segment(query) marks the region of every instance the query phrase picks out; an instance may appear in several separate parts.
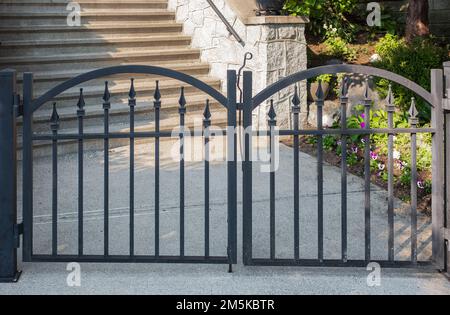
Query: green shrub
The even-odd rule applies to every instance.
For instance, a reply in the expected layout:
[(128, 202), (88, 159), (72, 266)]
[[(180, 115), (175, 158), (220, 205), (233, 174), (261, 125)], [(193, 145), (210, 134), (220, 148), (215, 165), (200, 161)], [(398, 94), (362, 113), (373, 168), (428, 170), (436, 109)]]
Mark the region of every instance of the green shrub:
[(339, 36), (350, 42), (354, 38), (357, 28), (357, 26), (349, 21), (348, 17), (354, 10), (357, 4), (358, 0), (342, 0), (338, 1), (322, 0), (286, 0), (284, 7), (284, 11), (289, 14), (296, 16), (301, 15), (310, 17), (310, 22), (307, 26), (310, 34), (324, 37), (327, 32), (323, 25), (331, 26), (337, 29)]
[(331, 83), (332, 79), (333, 79), (333, 75), (331, 74), (323, 74), (311, 79), (310, 78), (310, 82), (314, 83), (319, 81), (322, 82)]
[[(430, 90), (430, 71), (434, 68), (441, 68), (446, 56), (445, 50), (433, 43), (431, 39), (416, 38), (410, 45), (405, 40), (394, 35), (388, 34), (380, 39), (376, 46), (376, 51), (382, 59), (374, 66), (396, 73), (405, 77), (418, 84), (428, 91)], [(407, 111), (410, 106), (411, 97), (416, 96), (413, 92), (397, 84), (393, 84), (393, 90), (396, 101), (396, 105), (403, 111)], [(430, 110), (426, 103), (422, 100), (418, 98), (417, 105), (419, 112), (419, 116), (422, 121), (430, 121)], [(389, 83), (386, 79), (377, 79), (377, 86), (381, 96), (386, 98)]]
[(356, 57), (356, 53), (357, 54), (356, 50), (348, 46), (348, 42), (347, 42), (340, 37), (335, 37), (331, 36), (326, 39), (324, 43), (326, 47), (326, 53), (331, 56), (337, 58), (342, 59), (348, 61), (352, 61), (357, 58)]

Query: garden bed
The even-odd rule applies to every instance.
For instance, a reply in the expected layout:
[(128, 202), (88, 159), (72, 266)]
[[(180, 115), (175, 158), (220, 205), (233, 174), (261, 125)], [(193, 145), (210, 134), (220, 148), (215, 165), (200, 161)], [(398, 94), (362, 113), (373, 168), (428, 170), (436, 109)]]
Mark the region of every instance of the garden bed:
[[(426, 215), (431, 216), (431, 186), (423, 181), (418, 183), (417, 195), (418, 193), (417, 208), (418, 212)], [(398, 167), (394, 167), (394, 193), (395, 197), (405, 202), (409, 202), (411, 194), (411, 186), (401, 180), (402, 170)], [(347, 169), (349, 173), (359, 177), (364, 178), (364, 150), (358, 146), (357, 153), (352, 152), (350, 155), (351, 163), (347, 163)], [(300, 151), (315, 157), (317, 156), (317, 148), (314, 141), (317, 137), (309, 136), (300, 136)], [(323, 158), (326, 163), (337, 167), (341, 167), (342, 158), (334, 146), (323, 151)], [(385, 190), (389, 189), (388, 188), (386, 177), (380, 175), (380, 170), (371, 166), (371, 183)], [(379, 152), (371, 154), (371, 156), (377, 155), (377, 162), (381, 165), (387, 165), (387, 157)], [(418, 172), (418, 178), (431, 179), (431, 170), (423, 170)], [(284, 144), (293, 148), (293, 137), (285, 137), (280, 141)], [(354, 150), (354, 147), (349, 150)]]

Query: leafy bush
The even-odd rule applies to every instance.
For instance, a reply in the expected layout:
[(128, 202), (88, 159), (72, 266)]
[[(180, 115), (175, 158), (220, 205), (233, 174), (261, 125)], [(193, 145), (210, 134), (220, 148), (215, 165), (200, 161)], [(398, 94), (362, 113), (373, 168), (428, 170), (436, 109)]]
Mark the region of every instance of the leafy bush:
[(349, 61), (356, 59), (356, 54), (357, 54), (356, 50), (348, 46), (348, 42), (347, 42), (340, 37), (335, 37), (331, 36), (326, 39), (324, 43), (326, 47), (326, 53), (331, 56), (337, 58)]
[(284, 7), (284, 11), (289, 14), (295, 16), (302, 15), (310, 17), (310, 22), (307, 26), (310, 34), (324, 37), (326, 33), (325, 25), (331, 26), (337, 29), (339, 37), (351, 42), (355, 34), (357, 28), (355, 24), (351, 23), (348, 19), (348, 17), (354, 10), (358, 1), (356, 0), (342, 0), (338, 1), (322, 0), (286, 0)]
[(332, 79), (333, 79), (333, 75), (331, 74), (323, 74), (311, 79), (310, 78), (310, 82), (314, 83), (319, 81), (322, 82), (331, 83)]
[[(375, 66), (401, 75), (415, 82), (427, 90), (430, 90), (431, 83), (430, 76), (430, 71), (434, 68), (441, 68), (446, 56), (445, 50), (433, 43), (431, 39), (416, 38), (410, 45), (405, 40), (394, 35), (388, 34), (380, 39), (375, 48), (381, 59)], [(411, 97), (415, 96), (413, 92), (397, 84), (393, 84), (393, 90), (396, 100), (396, 104), (402, 111), (407, 111), (410, 106)], [(423, 100), (418, 99), (417, 104), (417, 108), (419, 111), (419, 116), (422, 121), (430, 121), (430, 109)], [(377, 86), (381, 96), (386, 98), (389, 83), (386, 79), (377, 79)]]

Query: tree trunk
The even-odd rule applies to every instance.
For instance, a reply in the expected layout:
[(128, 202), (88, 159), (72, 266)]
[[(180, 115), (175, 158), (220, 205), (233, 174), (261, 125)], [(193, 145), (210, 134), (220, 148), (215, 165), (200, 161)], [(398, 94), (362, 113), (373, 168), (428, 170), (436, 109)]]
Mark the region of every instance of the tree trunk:
[(429, 7), (428, 0), (409, 0), (408, 12), (406, 22), (406, 38), (408, 42), (418, 36), (424, 36), (429, 35), (429, 19), (428, 15), (429, 11)]

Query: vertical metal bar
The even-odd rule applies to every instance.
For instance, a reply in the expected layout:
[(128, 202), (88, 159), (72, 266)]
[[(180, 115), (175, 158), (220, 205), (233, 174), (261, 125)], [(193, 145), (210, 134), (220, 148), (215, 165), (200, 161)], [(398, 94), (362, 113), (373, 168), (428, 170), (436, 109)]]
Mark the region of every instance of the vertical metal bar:
[(16, 282), (20, 274), (17, 269), (17, 255), (16, 244), (14, 234), (17, 216), (17, 185), (16, 170), (17, 166), (16, 151), (16, 110), (14, 105), (14, 101), (16, 92), (16, 72), (13, 70), (2, 70), (0, 73), (0, 182), (2, 186), (0, 190), (0, 282)]
[(56, 103), (53, 103), (53, 111), (51, 119), (51, 128), (53, 136), (52, 143), (52, 255), (57, 257), (58, 251), (58, 160), (57, 156), (58, 152), (57, 141), (57, 137), (59, 126), (59, 118), (56, 109)]
[(129, 240), (130, 246), (129, 250), (130, 256), (134, 256), (134, 222), (135, 220), (134, 195), (135, 177), (134, 179), (135, 171), (135, 134), (134, 136), (135, 128), (135, 114), (136, 98), (136, 94), (134, 86), (134, 80), (132, 77), (131, 81), (131, 85), (129, 95), (129, 106), (130, 110), (129, 115), (130, 123), (130, 145), (129, 178), (129, 215), (130, 219), (129, 226)]
[(236, 102), (236, 71), (230, 69), (227, 73), (227, 92), (228, 100), (227, 104), (228, 116), (227, 145), (227, 179), (228, 191), (227, 195), (228, 203), (228, 254), (230, 262), (230, 271), (231, 269), (231, 264), (237, 264), (237, 160), (237, 146), (236, 123), (236, 113), (237, 109)]
[(33, 98), (33, 73), (23, 73), (23, 121), (22, 160), (23, 173), (22, 176), (23, 216), (24, 229), (23, 240), (23, 255), (22, 260), (25, 262), (29, 262), (33, 253), (33, 173), (33, 160), (32, 137), (32, 117), (33, 115), (31, 106)]
[(181, 94), (179, 102), (180, 126), (180, 171), (180, 208), (180, 256), (184, 258), (185, 252), (185, 191), (185, 168), (184, 147), (185, 143), (184, 134), (186, 106), (186, 102), (184, 94), (184, 86), (181, 89)]
[[(393, 156), (394, 146), (394, 134), (390, 133), (388, 136), (388, 163), (387, 167), (388, 173), (388, 260), (392, 262), (395, 259), (394, 254), (395, 254), (394, 249), (394, 189), (394, 180), (393, 176), (394, 166), (394, 160)], [(387, 101), (388, 125), (389, 130), (394, 128), (394, 111), (395, 113), (394, 97), (392, 92), (392, 88), (390, 85)]]
[(209, 163), (210, 155), (210, 133), (209, 128), (211, 124), (211, 115), (209, 107), (209, 100), (207, 100), (205, 110), (203, 115), (204, 117), (203, 121), (204, 135), (204, 148), (205, 152), (204, 157), (204, 167), (205, 171), (204, 178), (204, 191), (205, 205), (204, 212), (205, 222), (204, 226), (205, 244), (205, 257), (209, 257), (210, 253), (210, 190), (210, 167)]
[[(294, 155), (294, 259), (299, 261), (299, 246), (300, 242), (299, 223), (300, 220), (299, 215), (299, 189), (300, 191), (299, 182), (299, 149), (300, 151), (299, 142), (299, 135), (294, 135), (294, 141), (293, 145)], [(299, 129), (300, 101), (297, 84), (295, 90), (294, 96), (292, 100), (293, 124), (294, 131), (298, 131)]]
[(104, 256), (109, 256), (109, 111), (111, 107), (110, 100), (110, 93), (108, 87), (108, 80), (105, 83), (105, 90), (103, 98), (104, 120), (104, 131), (105, 135), (104, 142)]
[(155, 140), (155, 256), (158, 257), (160, 252), (160, 242), (159, 238), (160, 232), (160, 139), (159, 135), (160, 131), (160, 116), (161, 100), (161, 96), (159, 86), (159, 81), (156, 81), (156, 87), (154, 95), (155, 122), (155, 131), (156, 135)]
[(445, 225), (444, 192), (444, 149), (443, 145), (444, 141), (444, 136), (443, 105), (442, 107), (444, 86), (443, 79), (443, 70), (431, 70), (431, 90), (433, 105), (431, 119), (432, 128), (437, 129), (433, 135), (432, 140), (432, 243), (433, 261), (436, 267), (441, 270), (445, 270), (445, 242), (443, 233)]
[[(412, 263), (417, 263), (417, 177), (417, 135), (414, 131), (411, 134), (411, 259)], [(415, 101), (413, 97), (409, 115), (410, 115), (409, 122), (413, 129), (417, 128), (418, 121), (417, 116), (418, 112), (415, 106)]]
[(252, 261), (252, 154), (251, 156), (252, 148), (252, 72), (249, 71), (245, 71), (243, 75), (243, 125), (245, 134), (244, 135), (244, 149), (245, 147), (243, 166), (243, 261), (244, 265), (250, 265)]
[[(318, 259), (321, 263), (324, 259), (323, 248), (323, 241), (324, 237), (323, 232), (323, 136), (319, 134), (317, 141), (317, 173), (318, 205)], [(317, 109), (317, 129), (322, 131), (323, 127), (323, 114), (324, 96), (320, 80), (318, 90), (316, 95), (317, 99), (316, 103)]]
[(83, 207), (84, 203), (83, 198), (84, 192), (83, 181), (84, 169), (83, 165), (84, 163), (83, 158), (84, 154), (83, 133), (84, 135), (83, 117), (85, 116), (85, 112), (84, 107), (85, 105), (83, 93), (83, 89), (80, 89), (80, 95), (79, 100), (77, 105), (78, 109), (77, 111), (78, 121), (78, 131), (79, 135), (78, 146), (78, 255), (81, 256), (83, 255)]
[(345, 262), (347, 261), (347, 136), (344, 134), (347, 129), (347, 106), (348, 102), (347, 89), (347, 82), (345, 78), (342, 83), (341, 94), (340, 98), (341, 106), (341, 129), (342, 133), (341, 144), (341, 150), (342, 154), (341, 159), (341, 245), (342, 261)]
[(275, 142), (274, 129), (276, 125), (276, 114), (274, 108), (273, 100), (271, 100), (270, 109), (268, 115), (269, 116), (268, 125), (270, 129), (269, 138), (270, 165), (270, 228), (270, 259), (275, 259), (276, 253), (276, 228), (275, 189), (275, 170), (273, 166), (274, 160)]
[[(371, 152), (370, 135), (366, 135), (364, 138), (364, 163), (365, 185), (365, 199), (364, 203), (365, 221), (365, 261), (369, 264), (371, 257), (371, 170), (370, 166), (371, 158)], [(371, 128), (370, 123), (371, 108), (372, 102), (369, 97), (369, 83), (367, 79), (366, 82), (365, 99), (364, 101), (365, 115), (364, 119), (365, 123), (365, 129), (368, 130)]]

